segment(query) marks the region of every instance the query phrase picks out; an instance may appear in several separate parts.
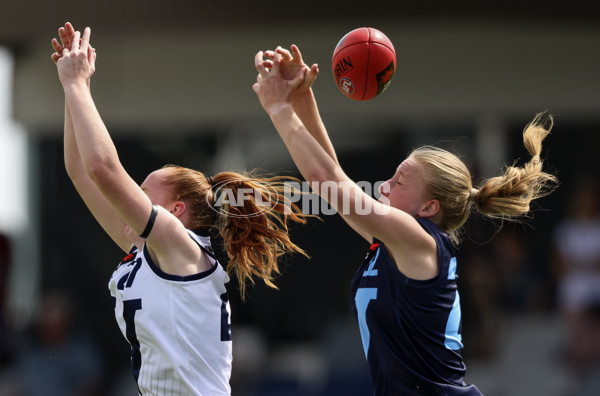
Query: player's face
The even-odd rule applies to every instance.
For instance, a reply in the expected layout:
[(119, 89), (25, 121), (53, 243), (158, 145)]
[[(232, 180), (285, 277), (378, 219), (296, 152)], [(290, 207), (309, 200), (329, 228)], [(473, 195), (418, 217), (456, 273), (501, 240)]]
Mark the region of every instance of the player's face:
[(149, 174), (141, 185), (142, 189), (150, 199), (152, 203), (160, 206), (170, 211), (172, 210), (175, 204), (175, 200), (172, 198), (172, 194), (166, 182), (169, 170), (167, 169), (159, 169)]
[(380, 186), (379, 191), (381, 195), (386, 197), (390, 206), (406, 212), (416, 217), (422, 205), (425, 201), (423, 197), (423, 188), (424, 184), (421, 172), (417, 162), (413, 158), (408, 158), (400, 164), (392, 178), (388, 180)]

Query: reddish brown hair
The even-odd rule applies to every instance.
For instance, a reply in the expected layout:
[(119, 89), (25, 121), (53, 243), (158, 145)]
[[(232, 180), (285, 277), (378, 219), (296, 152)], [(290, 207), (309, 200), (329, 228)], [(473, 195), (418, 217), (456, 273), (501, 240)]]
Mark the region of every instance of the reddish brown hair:
[[(246, 282), (254, 283), (254, 277), (261, 278), (269, 287), (277, 288), (273, 282), (274, 275), (279, 274), (278, 258), (287, 253), (298, 253), (307, 256), (304, 250), (291, 241), (289, 234), (288, 221), (305, 224), (307, 218), (313, 215), (304, 215), (296, 205), (288, 199), (285, 193), (290, 187), (286, 182), (299, 182), (298, 179), (285, 176), (257, 177), (255, 172), (221, 172), (209, 178), (202, 173), (195, 170), (173, 165), (164, 166), (171, 170), (167, 183), (173, 190), (174, 198), (185, 202), (190, 211), (189, 222), (185, 226), (190, 229), (210, 229), (216, 226), (223, 241), (229, 261), (226, 267), (228, 274), (236, 273), (242, 297), (245, 298)], [(234, 205), (228, 198), (222, 199), (221, 194), (226, 194), (230, 197), (243, 197), (242, 201)]]

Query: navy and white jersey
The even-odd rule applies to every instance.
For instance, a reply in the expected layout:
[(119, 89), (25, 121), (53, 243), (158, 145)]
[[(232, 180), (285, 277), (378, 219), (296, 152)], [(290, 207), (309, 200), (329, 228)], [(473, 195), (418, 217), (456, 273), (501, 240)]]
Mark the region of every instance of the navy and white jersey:
[(225, 285), (229, 280), (227, 273), (214, 257), (208, 235), (200, 236), (188, 230), (189, 235), (210, 258), (214, 266), (210, 270), (190, 276), (175, 276), (164, 273), (152, 260), (145, 244), (141, 250), (136, 248), (121, 262), (109, 281), (109, 290), (114, 299), (116, 319), (121, 331), (131, 346), (131, 366), (140, 395), (215, 396), (229, 396), (231, 391), (229, 383), (232, 361), (232, 347), (230, 327), (230, 307)]
[(408, 278), (401, 273), (382, 242), (375, 240), (352, 282), (353, 309), (359, 325), (364, 350), (369, 365), (374, 394), (379, 396), (420, 395), (482, 395), (474, 385), (465, 385), (463, 381), (466, 369), (460, 353), (463, 346), (460, 333), (461, 321), (460, 301), (456, 283), (456, 260), (453, 246), (448, 237), (433, 223), (425, 219), (417, 219), (421, 225), (435, 240), (437, 246), (439, 274), (431, 280), (416, 280)]

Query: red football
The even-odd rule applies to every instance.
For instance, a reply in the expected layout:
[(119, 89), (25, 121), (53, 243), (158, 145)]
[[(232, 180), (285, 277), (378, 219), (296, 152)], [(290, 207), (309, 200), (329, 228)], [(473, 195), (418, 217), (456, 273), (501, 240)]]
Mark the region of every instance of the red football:
[(396, 56), (394, 47), (388, 37), (377, 29), (369, 27), (361, 27), (347, 33), (339, 42), (334, 51), (332, 59), (332, 72), (338, 88), (349, 98), (359, 101), (366, 101), (374, 98), (383, 92), (389, 85), (396, 69)]

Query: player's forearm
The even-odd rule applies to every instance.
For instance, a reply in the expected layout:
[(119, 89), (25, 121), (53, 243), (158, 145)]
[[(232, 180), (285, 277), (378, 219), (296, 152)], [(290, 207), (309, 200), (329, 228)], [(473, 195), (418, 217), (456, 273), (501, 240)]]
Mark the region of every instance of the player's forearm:
[(311, 88), (310, 90), (300, 95), (295, 96), (292, 105), (294, 110), (308, 131), (325, 151), (334, 161), (337, 165), (338, 162), (335, 150), (328, 135), (327, 131), (320, 115), (315, 97)]
[(125, 234), (125, 223), (99, 190), (97, 185), (90, 177), (84, 168), (76, 141), (71, 111), (68, 105), (65, 102), (64, 152), (64, 157), (66, 170), (74, 186), (81, 198), (100, 225), (122, 250), (127, 251), (132, 247), (129, 239)]
[(311, 135), (299, 117), (291, 106), (287, 105), (283, 105), (271, 112), (269, 114), (276, 129), (280, 135), (299, 171), (308, 182), (322, 182), (334, 179), (338, 167), (336, 162), (326, 151), (313, 135)]
[(70, 112), (74, 139), (70, 148), (72, 153), (73, 145), (78, 153), (83, 168), (89, 176), (93, 179), (97, 176), (98, 172), (104, 172), (119, 165), (119, 163), (117, 151), (103, 122), (95, 106), (88, 87), (83, 85), (73, 85), (65, 87), (65, 94), (68, 108)]
[(63, 139), (64, 151), (64, 162), (67, 173), (74, 183), (77, 180), (82, 177), (88, 177), (83, 167), (75, 138), (73, 124), (69, 107), (65, 101), (64, 137)]

